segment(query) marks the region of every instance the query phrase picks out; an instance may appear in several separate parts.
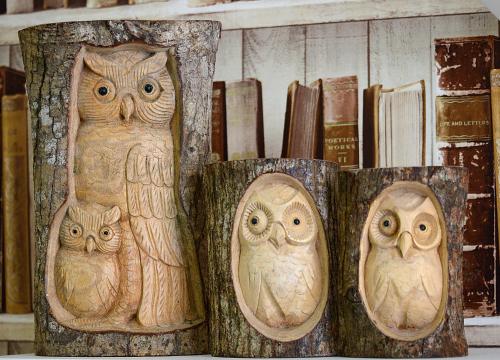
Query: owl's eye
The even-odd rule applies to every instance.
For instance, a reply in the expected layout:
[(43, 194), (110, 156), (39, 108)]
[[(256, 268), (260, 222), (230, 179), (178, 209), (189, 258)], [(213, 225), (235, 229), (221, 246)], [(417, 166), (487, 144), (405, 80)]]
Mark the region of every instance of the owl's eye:
[(114, 84), (110, 81), (106, 79), (100, 79), (97, 83), (94, 89), (94, 92), (96, 97), (100, 102), (104, 102), (104, 103), (112, 101), (115, 97), (115, 93), (116, 93)]
[(419, 248), (424, 249), (432, 245), (437, 236), (438, 232), (438, 224), (436, 219), (433, 215), (426, 213), (421, 213), (415, 218), (414, 222), (413, 229), (415, 236), (415, 242)]
[(388, 211), (380, 218), (379, 223), (379, 229), (382, 234), (386, 236), (393, 236), (397, 231), (399, 227), (398, 219), (397, 218), (392, 212)]
[(314, 233), (314, 218), (307, 206), (300, 202), (294, 202), (285, 209), (283, 217), (284, 219), (284, 226), (290, 241), (292, 242), (301, 243), (308, 242), (311, 237)]
[(99, 232), (99, 236), (102, 240), (107, 241), (111, 240), (114, 234), (113, 230), (108, 226), (102, 226)]
[(253, 211), (251, 213), (248, 218), (248, 226), (250, 230), (254, 235), (258, 235), (262, 233), (267, 229), (268, 225), (268, 218), (266, 214), (263, 210), (257, 208)]
[(148, 77), (143, 79), (143, 80), (139, 82), (139, 87), (138, 91), (142, 98), (146, 100), (147, 101), (152, 101), (156, 100), (159, 96), (161, 92), (161, 89), (159, 84), (155, 79), (149, 78)]
[(76, 224), (72, 224), (69, 229), (70, 235), (71, 236), (75, 238), (81, 237), (83, 232), (82, 228), (80, 225)]

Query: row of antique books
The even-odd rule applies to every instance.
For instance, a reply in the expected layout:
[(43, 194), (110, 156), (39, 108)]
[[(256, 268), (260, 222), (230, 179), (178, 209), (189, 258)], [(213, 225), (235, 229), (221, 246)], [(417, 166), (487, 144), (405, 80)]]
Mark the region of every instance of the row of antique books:
[[(97, 8), (121, 5), (134, 4), (139, 4), (155, 2), (165, 2), (169, 0), (0, 0), (0, 14), (6, 13), (8, 14), (23, 13), (27, 13), (40, 10), (60, 8), (71, 8), (84, 7)], [(229, 3), (239, 0), (187, 0), (187, 4), (193, 7), (213, 5), (219, 3)]]
[(0, 311), (13, 314), (28, 313), (32, 311), (31, 293), (32, 289), (31, 277), (33, 262), (31, 255), (30, 232), (30, 209), (28, 159), (28, 143), (27, 98), (25, 94), (25, 78), (24, 73), (5, 67), (0, 67), (0, 104), (1, 154), (2, 166), (0, 174), (0, 180), (2, 187), (0, 202), (1, 211), (0, 232), (0, 271), (1, 275), (0, 290)]
[[(492, 70), (500, 67), (500, 42), (495, 36), (466, 38), (435, 39), (435, 47), (438, 95), (435, 99), (436, 113), (436, 139), (438, 158), (433, 165), (465, 166), (469, 168), (470, 180), (467, 207), (467, 223), (464, 232), (464, 304), (466, 316), (489, 316), (497, 313), (497, 286), (498, 254), (497, 223), (495, 219), (495, 206), (500, 207), (500, 196), (495, 197), (495, 186), (500, 189), (500, 153), (500, 70)], [(362, 151), (359, 151), (358, 110), (358, 83), (356, 76), (320, 79), (306, 87), (295, 81), (288, 88), (282, 151), (281, 157), (326, 159), (336, 162), (345, 170), (358, 168), (361, 162), (364, 167), (424, 166), (426, 162), (426, 111), (426, 85), (423, 80), (389, 89), (377, 84), (364, 90), (363, 103)], [(212, 121), (212, 142), (213, 160), (231, 160), (265, 157), (261, 83), (254, 78), (230, 83), (214, 82)], [(492, 118), (492, 106), (497, 108), (496, 117)], [(490, 87), (490, 73), (495, 80)]]

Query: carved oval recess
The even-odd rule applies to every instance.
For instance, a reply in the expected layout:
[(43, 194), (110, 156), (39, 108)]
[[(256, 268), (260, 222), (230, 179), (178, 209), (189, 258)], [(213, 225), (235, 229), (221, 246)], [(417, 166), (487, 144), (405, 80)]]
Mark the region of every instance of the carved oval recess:
[(279, 173), (263, 174), (251, 184), (240, 201), (233, 224), (231, 255), (232, 278), (239, 306), (247, 321), (264, 336), (279, 341), (293, 341), (305, 336), (318, 324), (325, 307), (328, 294), (328, 251), (322, 222), (313, 199), (301, 183), (289, 175)]
[(417, 182), (396, 182), (381, 192), (371, 205), (363, 231), (360, 246), (359, 279), (360, 293), (369, 317), (378, 329), (387, 336), (400, 340), (411, 341), (423, 338), (431, 334), (440, 324), (444, 318), (448, 287), (447, 250), (446, 229), (443, 212), (439, 202), (429, 187)]

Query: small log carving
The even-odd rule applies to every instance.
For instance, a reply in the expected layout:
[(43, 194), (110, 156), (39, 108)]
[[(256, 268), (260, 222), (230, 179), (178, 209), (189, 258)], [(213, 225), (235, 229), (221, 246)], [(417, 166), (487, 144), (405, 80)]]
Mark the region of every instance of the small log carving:
[(208, 274), (210, 321), (210, 352), (215, 356), (257, 357), (331, 356), (334, 352), (331, 330), (332, 326), (329, 247), (331, 230), (331, 217), (328, 206), (330, 186), (328, 174), (336, 170), (336, 164), (315, 160), (281, 159), (261, 159), (212, 164), (206, 167), (204, 179), (205, 200), (207, 217), (206, 228), (209, 243)]
[(398, 168), (366, 169), (353, 172), (341, 172), (331, 177), (337, 177), (332, 195), (332, 211), (335, 215), (336, 233), (333, 247), (334, 261), (332, 276), (335, 290), (334, 317), (337, 321), (333, 330), (337, 355), (353, 357), (442, 357), (465, 356), (467, 352), (467, 344), (464, 336), (462, 298), (462, 230), (465, 223), (465, 205), (468, 181), (466, 168), (429, 167), (425, 168)]
[(110, 356), (197, 354), (207, 352), (207, 329), (202, 288), (196, 250), (201, 229), (194, 196), (198, 189), (201, 171), (208, 159), (212, 79), (220, 25), (215, 22), (97, 21), (46, 25), (23, 30), (20, 34), (24, 57), (34, 133), (34, 167), (36, 240), (37, 261), (35, 280), (36, 352), (41, 355)]

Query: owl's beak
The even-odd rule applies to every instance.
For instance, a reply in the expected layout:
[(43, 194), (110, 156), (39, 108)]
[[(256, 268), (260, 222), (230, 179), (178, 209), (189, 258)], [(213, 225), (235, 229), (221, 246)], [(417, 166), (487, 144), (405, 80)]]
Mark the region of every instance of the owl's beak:
[(280, 247), (286, 242), (285, 239), (285, 231), (283, 227), (279, 224), (276, 224), (276, 223), (272, 225), (272, 229), (271, 234), (269, 240), (274, 247), (279, 250)]
[(91, 254), (95, 249), (95, 240), (93, 236), (92, 235), (88, 235), (86, 239), (86, 246), (85, 246), (88, 253)]
[(407, 257), (408, 253), (412, 246), (413, 242), (413, 238), (411, 234), (409, 232), (405, 231), (399, 237), (398, 242), (398, 246), (402, 256), (405, 260)]
[(125, 96), (122, 100), (120, 108), (120, 114), (122, 118), (122, 121), (127, 124), (130, 122), (130, 118), (133, 113), (135, 109), (134, 102), (131, 96), (132, 95), (125, 95)]

